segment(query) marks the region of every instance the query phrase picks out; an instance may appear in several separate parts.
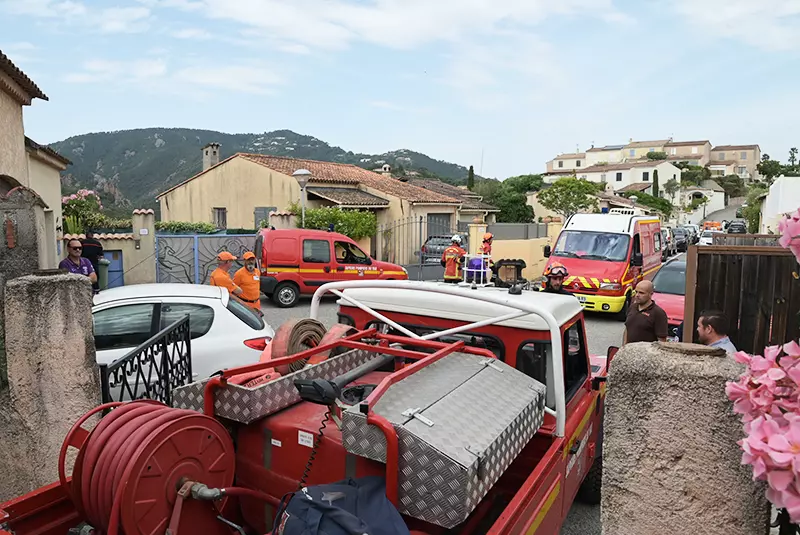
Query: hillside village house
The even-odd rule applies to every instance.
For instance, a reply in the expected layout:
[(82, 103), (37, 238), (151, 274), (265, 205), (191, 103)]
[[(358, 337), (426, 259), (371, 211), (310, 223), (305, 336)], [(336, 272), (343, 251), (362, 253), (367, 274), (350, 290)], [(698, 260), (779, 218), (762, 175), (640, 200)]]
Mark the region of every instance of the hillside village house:
[[(352, 165), (256, 154), (237, 153), (220, 162), (220, 145), (210, 144), (203, 148), (203, 170), (198, 174), (158, 195), (162, 221), (209, 222), (220, 228), (255, 228), (274, 211), (283, 211), (301, 199), (301, 189), (292, 174), (299, 169), (307, 169), (311, 174), (306, 190), (308, 208), (331, 206), (371, 210), (375, 213), (379, 224), (386, 225), (399, 220), (422, 217), (430, 228), (447, 229), (455, 228), (459, 219), (468, 215), (472, 218), (476, 212), (472, 210), (475, 200), (468, 198), (467, 192), (443, 194), (435, 188), (417, 186), (393, 177), (388, 173), (377, 173)], [(493, 210), (485, 209), (481, 212), (489, 217)]]
[(62, 219), (60, 174), (71, 162), (48, 147), (42, 146), (24, 135), (23, 107), (31, 105), (34, 99), (49, 100), (46, 96), (28, 76), (0, 51), (0, 196), (20, 185), (30, 189), (38, 195), (46, 206), (43, 217), (43, 238), (39, 246), (40, 268), (55, 268), (60, 257)]
[(628, 144), (592, 147), (584, 153), (563, 154), (548, 162), (545, 174), (545, 182), (552, 183), (564, 176), (581, 175), (589, 168), (601, 164), (614, 164), (646, 161), (649, 153), (658, 152), (666, 153), (668, 162), (673, 164), (684, 163), (697, 166), (708, 166), (714, 176), (721, 176), (735, 174), (747, 180), (758, 178), (756, 167), (762, 157), (758, 145), (720, 146), (713, 148), (709, 140), (688, 141), (676, 141), (670, 138), (665, 140), (637, 141), (630, 139)]
[(681, 170), (668, 161), (661, 160), (645, 161), (602, 164), (597, 164), (582, 170), (577, 173), (576, 177), (594, 182), (610, 184), (614, 191), (619, 191), (629, 186), (636, 184), (652, 185), (655, 171), (658, 170), (659, 183), (662, 188), (666, 182), (673, 178), (680, 182)]
[(695, 199), (701, 199), (704, 197), (708, 200), (706, 204), (700, 206), (695, 210), (691, 212), (683, 212), (681, 215), (681, 223), (688, 224), (699, 224), (707, 215), (722, 209), (726, 208), (726, 195), (724, 190), (719, 184), (712, 180), (706, 180), (699, 186), (692, 186), (682, 189), (679, 194), (681, 198), (674, 204), (688, 208)]
[(724, 145), (714, 147), (711, 151), (711, 159), (709, 167), (713, 176), (723, 176), (719, 173), (731, 174), (735, 174), (744, 179), (750, 181), (761, 178), (756, 167), (761, 162), (761, 151), (759, 145)]

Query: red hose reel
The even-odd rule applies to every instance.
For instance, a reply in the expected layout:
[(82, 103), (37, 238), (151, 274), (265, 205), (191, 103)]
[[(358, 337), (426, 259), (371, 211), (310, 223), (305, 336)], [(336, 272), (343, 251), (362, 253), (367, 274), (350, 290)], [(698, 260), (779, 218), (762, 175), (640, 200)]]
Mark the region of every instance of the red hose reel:
[[(216, 519), (219, 514), (216, 507), (220, 502), (189, 500), (179, 504), (180, 520), (171, 522), (179, 491), (188, 482), (199, 482), (210, 488), (224, 489), (233, 483), (235, 457), (232, 439), (223, 425), (216, 420), (192, 411), (171, 408), (155, 401), (143, 400), (126, 403), (109, 403), (95, 408), (76, 422), (64, 440), (59, 457), (59, 477), (62, 486), (84, 519), (98, 531), (109, 535), (166, 533), (168, 527), (180, 526), (173, 535), (197, 533), (230, 533), (229, 529)], [(69, 447), (79, 449), (70, 481), (67, 477), (65, 462)], [(89, 432), (81, 426), (95, 414), (108, 408), (114, 408)]]

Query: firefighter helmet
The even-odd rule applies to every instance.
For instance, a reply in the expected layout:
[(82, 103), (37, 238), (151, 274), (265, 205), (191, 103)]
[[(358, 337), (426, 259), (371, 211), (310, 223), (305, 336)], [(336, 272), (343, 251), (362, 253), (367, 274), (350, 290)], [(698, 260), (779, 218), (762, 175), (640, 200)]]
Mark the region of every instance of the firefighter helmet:
[(451, 239), (451, 242), (459, 245), (462, 243), (462, 239), (461, 236), (457, 235), (453, 235)]
[(483, 240), (484, 242), (489, 241), (493, 239), (493, 234), (488, 232), (483, 235)]
[(547, 277), (555, 276), (568, 277), (568, 271), (566, 267), (561, 263), (555, 262), (547, 267), (544, 274)]

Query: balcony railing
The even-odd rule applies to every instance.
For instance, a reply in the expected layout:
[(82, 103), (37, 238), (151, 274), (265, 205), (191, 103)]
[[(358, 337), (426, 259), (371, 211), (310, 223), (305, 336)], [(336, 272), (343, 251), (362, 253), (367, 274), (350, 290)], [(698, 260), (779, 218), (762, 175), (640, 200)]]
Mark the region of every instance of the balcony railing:
[(140, 399), (154, 399), (170, 405), (172, 389), (191, 383), (192, 378), (191, 359), (191, 334), (188, 315), (164, 329), (123, 357), (109, 365), (100, 366), (102, 402), (106, 403), (114, 401), (126, 401)]

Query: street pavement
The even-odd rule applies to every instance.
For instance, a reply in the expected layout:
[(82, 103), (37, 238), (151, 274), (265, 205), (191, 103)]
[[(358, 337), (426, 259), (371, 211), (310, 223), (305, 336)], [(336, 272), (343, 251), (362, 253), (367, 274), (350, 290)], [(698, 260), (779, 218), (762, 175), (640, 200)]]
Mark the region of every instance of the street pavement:
[[(595, 313), (587, 313), (586, 320), (586, 328), (590, 354), (606, 354), (608, 347), (613, 345), (617, 346), (621, 345), (623, 323), (609, 316)], [(600, 535), (601, 531), (600, 520), (600, 506), (590, 506), (576, 502), (571, 509), (560, 535)], [(308, 318), (310, 299), (304, 298), (297, 307), (289, 309), (281, 309), (264, 300), (262, 304), (264, 319), (275, 329), (286, 321), (295, 318)], [(320, 319), (325, 325), (329, 326), (337, 322), (335, 299), (329, 299), (322, 303), (320, 309)]]

